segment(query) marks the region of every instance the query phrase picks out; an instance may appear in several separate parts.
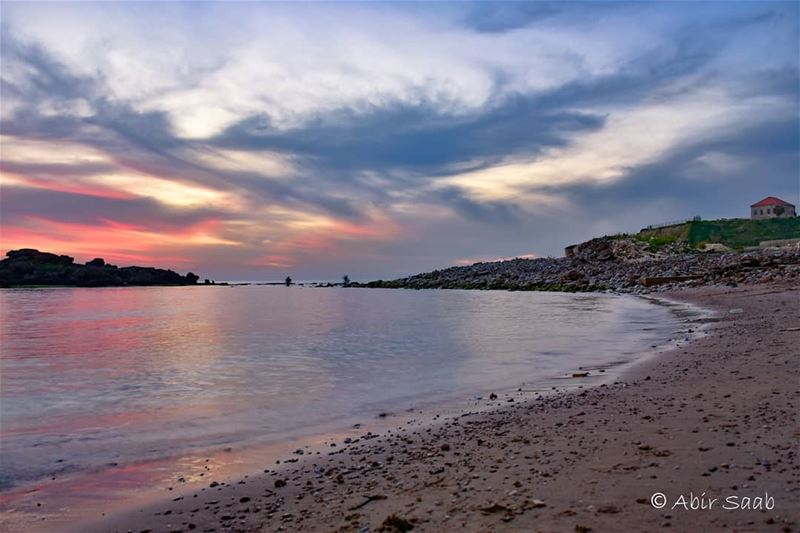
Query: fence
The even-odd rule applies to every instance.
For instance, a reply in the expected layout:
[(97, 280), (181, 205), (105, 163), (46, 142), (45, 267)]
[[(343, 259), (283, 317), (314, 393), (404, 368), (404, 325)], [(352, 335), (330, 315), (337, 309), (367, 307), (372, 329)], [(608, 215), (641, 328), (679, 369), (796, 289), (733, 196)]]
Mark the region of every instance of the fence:
[(694, 221), (700, 221), (701, 217), (697, 216), (690, 218), (684, 219), (666, 222), (661, 223), (647, 226), (647, 227), (643, 229), (656, 229), (679, 225)]

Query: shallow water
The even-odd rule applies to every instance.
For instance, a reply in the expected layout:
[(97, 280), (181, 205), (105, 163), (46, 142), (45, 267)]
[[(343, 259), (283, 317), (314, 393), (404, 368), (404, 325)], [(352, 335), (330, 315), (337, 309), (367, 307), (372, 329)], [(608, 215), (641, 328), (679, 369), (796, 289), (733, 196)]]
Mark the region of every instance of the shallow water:
[(626, 359), (666, 340), (677, 326), (669, 310), (632, 297), (519, 292), (366, 290), (251, 286), (247, 287), (206, 287), (11, 290), (0, 291), (0, 445), (2, 449), (0, 480), (3, 489), (66, 474), (76, 475), (151, 460), (165, 460), (230, 444), (275, 442), (318, 433), (336, 424), (425, 403), (478, 396), (498, 387), (528, 386), (587, 367)]

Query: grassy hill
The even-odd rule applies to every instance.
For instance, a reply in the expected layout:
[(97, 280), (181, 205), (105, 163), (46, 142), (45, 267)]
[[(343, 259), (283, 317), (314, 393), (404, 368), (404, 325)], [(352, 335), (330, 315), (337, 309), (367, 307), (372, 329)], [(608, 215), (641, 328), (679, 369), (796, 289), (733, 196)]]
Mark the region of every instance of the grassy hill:
[(634, 237), (649, 243), (654, 250), (668, 244), (677, 243), (685, 243), (692, 247), (698, 248), (707, 243), (718, 243), (734, 249), (740, 249), (752, 246), (758, 246), (760, 242), (764, 241), (788, 239), (800, 239), (800, 217), (791, 218), (758, 220), (742, 219), (725, 219), (706, 221), (691, 221), (683, 224), (661, 228), (643, 230)]

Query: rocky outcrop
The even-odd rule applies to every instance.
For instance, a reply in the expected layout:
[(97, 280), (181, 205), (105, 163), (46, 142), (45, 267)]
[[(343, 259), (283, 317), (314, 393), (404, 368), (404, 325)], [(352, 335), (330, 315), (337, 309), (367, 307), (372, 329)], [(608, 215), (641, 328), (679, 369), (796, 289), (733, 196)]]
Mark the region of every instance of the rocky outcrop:
[(433, 288), (566, 291), (570, 292), (611, 290), (619, 292), (645, 293), (670, 289), (682, 285), (755, 283), (780, 279), (795, 279), (800, 283), (800, 245), (761, 249), (742, 253), (700, 252), (681, 243), (675, 243), (653, 252), (647, 243), (628, 237), (602, 237), (573, 246), (568, 257), (559, 258), (515, 259), (501, 262), (479, 263), (470, 266), (454, 267), (390, 281), (377, 280), (361, 286), (395, 288)]
[(84, 264), (75, 263), (72, 257), (39, 251), (34, 249), (9, 250), (5, 259), (0, 260), (0, 287), (33, 286), (74, 286), (87, 287), (120, 286), (173, 285), (194, 285), (199, 280), (198, 276), (190, 272), (183, 276), (171, 270), (137, 266), (123, 267), (108, 264), (101, 258), (96, 258)]

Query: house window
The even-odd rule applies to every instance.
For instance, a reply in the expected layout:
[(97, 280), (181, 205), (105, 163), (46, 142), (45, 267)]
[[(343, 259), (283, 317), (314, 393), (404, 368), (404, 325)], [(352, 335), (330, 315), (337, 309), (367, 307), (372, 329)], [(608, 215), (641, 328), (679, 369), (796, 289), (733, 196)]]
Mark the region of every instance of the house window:
[(771, 208), (767, 208), (767, 214), (771, 214)]

